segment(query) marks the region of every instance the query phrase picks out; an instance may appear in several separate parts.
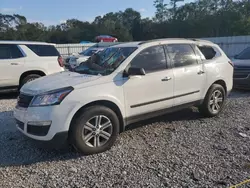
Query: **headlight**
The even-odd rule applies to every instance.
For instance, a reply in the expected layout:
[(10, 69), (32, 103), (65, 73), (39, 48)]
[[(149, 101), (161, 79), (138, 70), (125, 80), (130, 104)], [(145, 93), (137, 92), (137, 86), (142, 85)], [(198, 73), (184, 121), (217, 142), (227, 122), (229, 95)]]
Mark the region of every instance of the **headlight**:
[(68, 88), (64, 88), (55, 90), (38, 95), (34, 97), (32, 101), (30, 106), (32, 107), (45, 106), (56, 105), (60, 104), (63, 100), (73, 89), (73, 87), (66, 87)]

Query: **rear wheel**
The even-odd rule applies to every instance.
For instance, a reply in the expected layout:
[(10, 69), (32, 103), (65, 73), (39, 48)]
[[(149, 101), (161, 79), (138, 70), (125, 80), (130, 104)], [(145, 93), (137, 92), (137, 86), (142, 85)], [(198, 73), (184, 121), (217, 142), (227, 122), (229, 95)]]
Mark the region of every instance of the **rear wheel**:
[(72, 144), (76, 150), (86, 155), (94, 154), (103, 152), (111, 148), (115, 142), (117, 137), (119, 133), (119, 122), (118, 118), (115, 113), (110, 109), (106, 107), (102, 106), (93, 106), (85, 109), (82, 112), (75, 120), (71, 126), (69, 133), (69, 137)]
[(34, 80), (41, 77), (41, 75), (35, 74), (31, 74), (27, 76), (21, 81), (21, 85), (20, 88), (25, 84)]
[(201, 106), (199, 107), (199, 111), (204, 115), (208, 117), (210, 117), (217, 116), (223, 109), (225, 103), (226, 95), (225, 89), (220, 85), (218, 84), (213, 84), (207, 93), (205, 98)]

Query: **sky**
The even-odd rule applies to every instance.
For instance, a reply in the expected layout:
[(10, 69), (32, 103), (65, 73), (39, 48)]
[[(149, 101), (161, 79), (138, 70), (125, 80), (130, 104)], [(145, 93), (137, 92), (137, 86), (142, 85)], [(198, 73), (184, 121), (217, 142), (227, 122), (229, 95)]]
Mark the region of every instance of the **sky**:
[[(141, 13), (142, 17), (152, 17), (155, 12), (155, 8), (153, 5), (153, 0), (0, 0), (0, 13), (5, 14), (19, 14), (25, 16), (29, 22), (41, 22), (47, 26), (59, 24), (65, 22), (65, 20), (75, 18), (84, 21), (93, 21), (96, 16), (102, 16), (109, 12), (123, 11), (127, 8), (132, 8), (137, 11)], [(186, 0), (187, 2), (191, 0)], [(165, 1), (168, 3), (168, 0)]]

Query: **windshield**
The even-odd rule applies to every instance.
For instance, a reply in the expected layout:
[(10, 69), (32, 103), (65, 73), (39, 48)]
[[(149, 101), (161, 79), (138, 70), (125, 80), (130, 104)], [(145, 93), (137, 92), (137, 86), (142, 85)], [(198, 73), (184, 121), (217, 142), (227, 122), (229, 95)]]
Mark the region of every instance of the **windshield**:
[(111, 47), (107, 48), (103, 51), (97, 54), (93, 54), (88, 60), (80, 65), (81, 66), (76, 67), (75, 71), (79, 73), (96, 75), (100, 74), (101, 75), (107, 75), (112, 73), (121, 63), (137, 49), (137, 47), (119, 47), (121, 48), (115, 47)]
[(249, 47), (245, 49), (241, 52), (241, 53), (236, 56), (235, 59), (243, 59), (241, 60), (246, 59), (250, 59), (250, 47)]
[(97, 50), (98, 49), (89, 48), (88, 49), (84, 51), (79, 53), (81, 55), (86, 56), (90, 56), (94, 54)]

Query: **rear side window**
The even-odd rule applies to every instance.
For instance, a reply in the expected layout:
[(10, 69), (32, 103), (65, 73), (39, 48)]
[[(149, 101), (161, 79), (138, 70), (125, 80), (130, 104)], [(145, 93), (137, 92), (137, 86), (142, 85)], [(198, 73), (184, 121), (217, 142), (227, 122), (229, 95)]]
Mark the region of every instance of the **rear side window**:
[(199, 49), (207, 60), (210, 60), (215, 58), (221, 56), (221, 53), (220, 52), (217, 48), (209, 46), (198, 46)]
[(0, 59), (14, 59), (23, 57), (23, 55), (20, 50), (17, 46), (18, 45), (10, 44), (0, 44)]
[(193, 48), (188, 44), (170, 44), (166, 46), (167, 50), (167, 51), (172, 62), (174, 67), (181, 67), (185, 66), (194, 65), (198, 64), (197, 57), (194, 52)]
[(29, 49), (33, 51), (36, 55), (41, 56), (58, 56), (60, 55), (56, 48), (54, 46), (50, 45), (26, 45)]
[(165, 70), (167, 67), (167, 63), (165, 54), (163, 46), (154, 46), (143, 50), (133, 59), (131, 63), (131, 67), (143, 68), (145, 71), (147, 73)]

